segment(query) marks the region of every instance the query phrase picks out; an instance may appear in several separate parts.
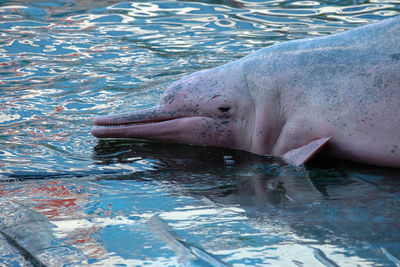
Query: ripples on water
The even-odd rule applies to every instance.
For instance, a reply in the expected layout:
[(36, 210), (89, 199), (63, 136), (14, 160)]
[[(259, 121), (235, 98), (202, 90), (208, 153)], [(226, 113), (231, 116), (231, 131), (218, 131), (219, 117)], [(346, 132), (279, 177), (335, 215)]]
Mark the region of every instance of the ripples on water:
[[(154, 104), (165, 87), (173, 81), (191, 72), (232, 61), (260, 48), (287, 40), (331, 34), (397, 15), (400, 11), (400, 1), (143, 1), (137, 2), (101, 1), (60, 1), (49, 2), (31, 1), (9, 1), (0, 3), (0, 177), (5, 181), (21, 181), (1, 185), (2, 193), (38, 211), (58, 226), (57, 237), (82, 250), (92, 263), (161, 264), (175, 264), (177, 259), (171, 251), (153, 238), (141, 221), (158, 212), (182, 235), (212, 252), (230, 264), (319, 264), (327, 254), (343, 265), (392, 263), (380, 248), (382, 243), (389, 250), (398, 252), (398, 208), (398, 195), (392, 191), (398, 184), (392, 175), (383, 176), (346, 168), (333, 167), (332, 171), (310, 170), (313, 188), (300, 173), (302, 187), (276, 163), (253, 158), (244, 153), (210, 149), (193, 155), (193, 150), (184, 146), (164, 146), (160, 144), (112, 142), (98, 142), (89, 134), (92, 116), (146, 107)], [(280, 174), (261, 174), (249, 167), (258, 164), (263, 168), (278, 168)], [(365, 207), (360, 192), (369, 193), (375, 205)], [(1, 260), (22, 264), (15, 252)], [(363, 230), (359, 229), (365, 222), (372, 222)], [(324, 202), (324, 194), (335, 199)], [(242, 208), (261, 204), (261, 208)], [(364, 210), (381, 210), (382, 214)], [(258, 186), (263, 190), (256, 195)], [(172, 152), (164, 156), (165, 149)], [(360, 202), (350, 202), (353, 197)]]
[[(276, 43), (292, 39), (335, 33), (397, 14), (399, 9), (395, 1), (331, 1), (327, 2), (305, 1), (289, 1), (247, 2), (243, 1), (187, 2), (157, 2), (111, 3), (97, 1), (49, 2), (16, 2), (0, 5), (0, 53), (1, 78), (0, 121), (2, 125), (1, 139), (7, 172), (32, 171), (31, 167), (34, 163), (33, 172), (55, 170), (80, 169), (90, 157), (90, 151), (96, 141), (88, 135), (91, 119), (95, 115), (128, 110), (148, 106), (156, 102), (158, 96), (169, 83), (188, 73), (232, 61), (260, 48)], [(76, 164), (79, 159), (83, 160), (82, 164)], [(87, 170), (87, 165), (81, 171)]]

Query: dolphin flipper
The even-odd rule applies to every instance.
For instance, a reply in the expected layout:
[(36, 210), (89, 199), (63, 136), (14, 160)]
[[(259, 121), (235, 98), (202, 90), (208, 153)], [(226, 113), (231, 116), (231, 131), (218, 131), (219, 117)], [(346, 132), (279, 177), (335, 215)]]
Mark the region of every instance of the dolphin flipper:
[(310, 142), (298, 148), (291, 150), (287, 152), (282, 156), (285, 161), (286, 162), (293, 165), (298, 166), (304, 163), (310, 159), (319, 151), (328, 143), (331, 138), (331, 136), (327, 137), (325, 137), (313, 140)]

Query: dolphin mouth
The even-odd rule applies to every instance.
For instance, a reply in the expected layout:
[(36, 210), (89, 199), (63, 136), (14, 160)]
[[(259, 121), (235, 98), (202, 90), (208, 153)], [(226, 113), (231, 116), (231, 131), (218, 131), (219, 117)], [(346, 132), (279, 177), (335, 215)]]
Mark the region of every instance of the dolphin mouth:
[[(93, 123), (93, 127), (91, 131), (92, 135), (99, 138), (132, 138), (137, 137), (146, 138), (141, 134), (147, 133), (150, 137), (155, 129), (154, 126), (159, 128), (166, 123), (181, 119), (179, 118), (159, 118), (142, 120), (132, 121), (119, 121), (114, 114), (110, 116), (105, 116), (95, 117)], [(137, 134), (132, 133), (134, 130)]]
[(123, 138), (145, 140), (150, 140), (166, 142), (173, 142), (184, 143), (194, 145), (203, 145), (232, 147), (231, 143), (222, 145), (221, 142), (226, 143), (227, 137), (226, 137), (230, 130), (227, 128), (226, 124), (222, 124), (214, 118), (201, 114), (172, 114), (176, 112), (166, 112), (162, 110), (151, 109), (150, 109), (114, 115), (95, 117), (93, 121), (94, 126), (91, 131), (92, 135), (98, 138)]
[[(189, 139), (191, 139), (192, 134), (186, 134), (193, 131), (193, 126), (212, 120), (211, 118), (196, 115), (178, 116), (170, 116), (167, 114), (160, 114), (152, 110), (141, 110), (136, 112), (112, 115), (95, 117), (93, 121), (93, 128), (90, 130), (92, 135), (98, 138), (126, 138), (169, 141), (179, 141)], [(192, 144), (195, 140), (188, 141)]]
[(141, 121), (122, 123), (108, 123), (104, 124), (94, 121), (94, 127), (97, 128), (127, 128), (131, 127), (148, 125), (158, 123), (176, 119), (178, 118), (169, 118), (171, 119), (155, 120)]

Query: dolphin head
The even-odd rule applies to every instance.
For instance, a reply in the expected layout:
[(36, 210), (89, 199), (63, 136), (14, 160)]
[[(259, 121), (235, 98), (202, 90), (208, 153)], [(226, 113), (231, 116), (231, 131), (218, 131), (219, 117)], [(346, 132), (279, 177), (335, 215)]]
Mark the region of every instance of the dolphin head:
[(184, 143), (188, 144), (209, 146), (226, 147), (250, 151), (252, 146), (252, 139), (254, 123), (254, 106), (250, 95), (247, 90), (246, 83), (239, 73), (233, 72), (226, 76), (226, 69), (216, 68), (194, 73), (174, 83), (167, 88), (160, 100), (154, 107), (122, 114), (98, 117), (94, 118), (94, 126), (91, 133), (97, 138), (132, 138)]

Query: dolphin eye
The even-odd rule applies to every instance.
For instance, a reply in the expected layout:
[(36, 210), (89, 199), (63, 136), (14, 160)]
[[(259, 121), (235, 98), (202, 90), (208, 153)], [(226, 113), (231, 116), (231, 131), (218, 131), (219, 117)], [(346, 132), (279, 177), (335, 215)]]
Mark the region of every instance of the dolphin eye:
[(230, 109), (230, 107), (219, 107), (218, 109), (223, 113), (228, 112)]

